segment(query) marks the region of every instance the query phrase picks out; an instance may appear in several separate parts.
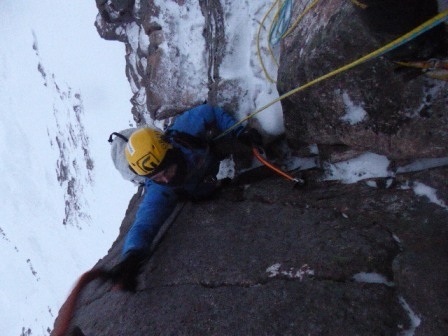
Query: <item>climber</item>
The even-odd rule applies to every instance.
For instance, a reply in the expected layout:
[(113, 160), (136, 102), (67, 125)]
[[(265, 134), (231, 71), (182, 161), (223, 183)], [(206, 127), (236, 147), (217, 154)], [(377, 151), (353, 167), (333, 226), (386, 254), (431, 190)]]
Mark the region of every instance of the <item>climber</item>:
[[(191, 109), (178, 116), (170, 127), (163, 133), (147, 127), (137, 129), (130, 135), (124, 150), (129, 167), (133, 172), (146, 178), (144, 196), (132, 225), (126, 236), (122, 252), (122, 259), (111, 271), (113, 280), (121, 289), (135, 291), (137, 284), (137, 277), (144, 259), (149, 256), (151, 244), (162, 225), (172, 212), (179, 200), (184, 198), (196, 200), (202, 199), (210, 195), (218, 186), (216, 175), (219, 169), (220, 159), (211, 141), (217, 134), (236, 124), (235, 120), (221, 108), (205, 104)], [(262, 139), (260, 134), (255, 128), (239, 126), (225, 137), (233, 137), (247, 145), (261, 145)]]

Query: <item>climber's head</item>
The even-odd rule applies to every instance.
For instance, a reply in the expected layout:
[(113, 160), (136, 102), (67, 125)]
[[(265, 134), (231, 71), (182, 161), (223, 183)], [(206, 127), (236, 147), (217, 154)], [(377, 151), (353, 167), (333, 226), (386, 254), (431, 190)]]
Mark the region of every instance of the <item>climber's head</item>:
[(125, 155), (131, 169), (137, 174), (143, 176), (151, 176), (159, 166), (169, 150), (172, 149), (172, 145), (163, 139), (163, 133), (147, 127), (139, 129), (132, 133), (126, 146), (125, 151)]
[(157, 183), (175, 186), (182, 184), (187, 176), (187, 166), (186, 161), (179, 149), (175, 148), (164, 138), (163, 133), (150, 128), (141, 128), (132, 133), (125, 148), (125, 155), (130, 167), (132, 171), (139, 175), (148, 177)]

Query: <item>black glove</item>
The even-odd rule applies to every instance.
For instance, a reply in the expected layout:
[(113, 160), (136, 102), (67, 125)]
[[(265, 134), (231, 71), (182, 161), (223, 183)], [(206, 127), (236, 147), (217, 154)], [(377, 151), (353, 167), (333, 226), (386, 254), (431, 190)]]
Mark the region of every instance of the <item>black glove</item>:
[(141, 267), (145, 258), (144, 254), (140, 252), (130, 252), (125, 258), (110, 270), (110, 277), (112, 281), (120, 287), (120, 289), (128, 291), (135, 292), (138, 284), (137, 278), (141, 271)]
[(237, 139), (242, 142), (242, 143), (252, 147), (253, 146), (262, 146), (263, 144), (263, 140), (261, 135), (255, 128), (247, 127), (238, 135)]

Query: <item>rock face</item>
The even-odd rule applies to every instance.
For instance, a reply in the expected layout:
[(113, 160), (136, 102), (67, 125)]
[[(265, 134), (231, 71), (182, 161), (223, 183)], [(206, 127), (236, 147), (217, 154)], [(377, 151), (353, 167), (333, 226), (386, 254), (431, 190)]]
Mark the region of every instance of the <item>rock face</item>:
[[(216, 86), (219, 82), (219, 65), (223, 57), (225, 41), (223, 37), (223, 11), (219, 1), (198, 1), (205, 17), (193, 17), (189, 12), (188, 5), (183, 1), (177, 1), (181, 12), (179, 16), (184, 20), (192, 22), (190, 31), (180, 32), (174, 22), (180, 18), (161, 12), (155, 1), (148, 1), (142, 2), (134, 8), (131, 4), (135, 1), (118, 1), (116, 5), (99, 6), (101, 15), (97, 17), (96, 25), (100, 35), (104, 38), (124, 42), (126, 46), (126, 73), (131, 85), (134, 95), (131, 100), (133, 107), (132, 112), (137, 123), (147, 122), (149, 118), (154, 119), (162, 119), (170, 117), (207, 100), (212, 104), (216, 102), (217, 91)], [(181, 57), (180, 52), (183, 43), (203, 39), (207, 42), (202, 49), (196, 50), (192, 49), (190, 53), (197, 53), (196, 58), (203, 59), (204, 67), (202, 75), (197, 85), (190, 86), (191, 73), (196, 71), (185, 57)], [(163, 32), (157, 18), (167, 21), (168, 30)], [(130, 40), (129, 38), (131, 29), (139, 40)], [(119, 15), (111, 8), (122, 8)], [(160, 48), (160, 44), (167, 44), (167, 48)], [(129, 23), (129, 17), (133, 17), (133, 21)], [(112, 15), (115, 19), (111, 20)]]
[[(363, 151), (370, 151), (396, 160), (423, 157), (446, 156), (448, 151), (446, 126), (448, 119), (447, 102), (447, 82), (438, 81), (424, 76), (419, 69), (400, 69), (393, 61), (426, 60), (437, 57), (447, 58), (447, 29), (442, 24), (401, 47), (386, 54), (317, 84), (283, 101), (286, 132), (291, 145), (296, 147), (301, 144), (344, 145)], [(437, 1), (380, 1), (376, 0), (362, 1), (367, 7), (360, 8), (350, 1), (332, 0), (318, 3), (311, 13), (307, 14), (292, 33), (284, 41), (278, 77), (278, 87), (281, 94), (335, 70), (368, 54), (406, 33), (437, 14)], [(296, 16), (304, 10), (304, 5), (296, 7)], [(357, 112), (358, 118), (351, 118), (350, 113)]]
[(70, 87), (58, 81), (55, 75), (47, 70), (40, 56), (40, 51), (37, 37), (33, 35), (34, 39), (33, 44), (33, 48), (39, 60), (38, 66), (38, 70), (42, 78), (44, 86), (53, 92), (54, 99), (53, 108), (53, 115), (55, 120), (56, 128), (48, 131), (51, 146), (57, 148), (59, 153), (55, 168), (58, 182), (65, 191), (64, 195), (65, 205), (65, 216), (61, 223), (64, 225), (75, 226), (81, 228), (80, 224), (84, 218), (90, 218), (87, 210), (89, 206), (87, 201), (83, 195), (83, 189), (87, 186), (92, 185), (95, 165), (90, 153), (90, 149), (89, 138), (84, 126), (84, 106), (82, 94), (75, 91)]
[[(447, 210), (415, 195), (405, 184), (418, 180), (430, 184), (445, 183), (448, 171), (441, 169), (401, 177), (392, 188), (385, 189), (372, 188), (363, 183), (347, 185), (330, 183), (317, 183), (296, 191), (285, 181), (276, 177), (253, 183), (245, 187), (234, 186), (224, 189), (215, 199), (205, 202), (186, 204), (143, 271), (136, 294), (111, 291), (109, 285), (93, 284), (84, 292), (73, 322), (87, 335), (236, 335), (394, 335), (417, 327), (402, 305), (409, 306), (421, 321), (414, 335), (444, 335), (448, 329), (446, 273), (448, 269), (446, 243), (448, 237)], [(140, 199), (138, 193), (131, 202), (119, 237), (105, 258), (96, 267), (109, 267), (116, 263), (125, 233), (131, 224)]]
[[(103, 38), (123, 42), (126, 48), (126, 75), (129, 80), (133, 94), (131, 101), (133, 106), (132, 113), (137, 124), (151, 124), (154, 120), (163, 121), (205, 101), (220, 106), (242, 118), (255, 109), (278, 96), (275, 84), (266, 81), (260, 68), (254, 69), (254, 65), (257, 61), (255, 36), (262, 12), (267, 10), (269, 5), (265, 3), (206, 1), (171, 1), (167, 3), (153, 0), (135, 2), (134, 7), (125, 7), (121, 1), (113, 7), (114, 1), (107, 1), (107, 6), (99, 7), (101, 14), (97, 16), (95, 24), (99, 33)], [(282, 119), (280, 103), (272, 107), (272, 115)], [(112, 8), (129, 8), (118, 15)], [(249, 68), (253, 76), (245, 78)], [(237, 26), (241, 29), (229, 29), (229, 25)], [(129, 15), (133, 15), (133, 20), (129, 21)], [(118, 17), (110, 21), (109, 16)]]
[[(258, 169), (265, 178), (225, 188), (209, 201), (185, 204), (151, 258), (145, 265), (136, 294), (110, 290), (110, 284), (91, 284), (82, 294), (72, 324), (86, 335), (412, 335), (448, 335), (448, 251), (446, 242), (448, 238), (448, 168), (439, 168), (396, 175), (394, 179), (345, 184), (321, 180), (322, 173), (318, 168), (304, 173), (309, 184), (297, 191), (286, 181)], [(440, 26), (390, 53), (313, 86), (282, 101), (287, 139), (293, 150), (316, 143), (322, 160), (340, 161), (366, 151), (386, 156), (399, 163), (419, 158), (447, 156), (447, 83), (428, 78), (415, 69), (400, 69), (393, 61), (447, 57), (446, 27)], [(437, 1), (353, 1), (329, 0), (317, 4), (282, 43), (278, 88), (283, 93), (342, 66), (378, 48), (437, 13)], [(132, 112), (137, 122), (144, 122), (147, 114), (162, 119), (204, 99), (221, 101), (219, 90), (230, 83), (219, 82), (219, 71), (216, 67), (223, 55), (222, 27), (226, 21), (218, 1), (199, 1), (205, 18), (193, 18), (206, 24), (208, 66), (193, 100), (189, 91), (181, 93), (174, 89), (186, 78), (180, 75), (170, 87), (163, 78), (162, 68), (178, 68), (180, 74), (189, 67), (157, 48), (166, 40), (156, 21), (149, 19), (161, 15), (155, 1), (97, 1), (100, 13), (96, 24), (101, 37), (125, 42), (127, 52), (127, 74), (134, 92)], [(131, 224), (141, 198), (141, 189), (131, 201), (118, 238), (108, 253), (96, 266), (110, 268), (118, 262), (124, 237)], [(430, 200), (417, 190), (422, 186), (435, 189), (438, 199)], [(296, 18), (308, 3), (296, 0), (293, 14)], [(126, 30), (136, 30), (139, 42), (130, 40)]]

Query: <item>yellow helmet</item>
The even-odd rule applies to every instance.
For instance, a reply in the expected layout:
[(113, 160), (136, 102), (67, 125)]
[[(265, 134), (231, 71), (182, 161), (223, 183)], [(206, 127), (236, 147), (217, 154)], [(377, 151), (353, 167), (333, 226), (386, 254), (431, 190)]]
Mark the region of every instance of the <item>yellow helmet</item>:
[(157, 166), (161, 163), (165, 156), (167, 151), (172, 148), (171, 144), (162, 139), (162, 133), (153, 129), (145, 127), (146, 128), (141, 128), (132, 133), (125, 148), (125, 156), (131, 168), (139, 175), (147, 175), (152, 173)]

